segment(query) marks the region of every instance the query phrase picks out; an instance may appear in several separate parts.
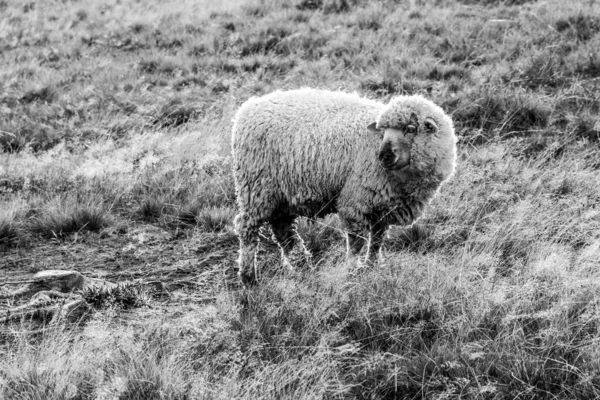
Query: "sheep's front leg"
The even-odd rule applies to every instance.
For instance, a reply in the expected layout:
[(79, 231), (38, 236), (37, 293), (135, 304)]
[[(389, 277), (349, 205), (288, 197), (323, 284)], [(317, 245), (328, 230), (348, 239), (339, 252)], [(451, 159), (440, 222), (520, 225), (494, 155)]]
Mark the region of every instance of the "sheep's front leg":
[(374, 263), (377, 261), (377, 257), (383, 243), (385, 233), (387, 229), (387, 226), (382, 224), (376, 224), (371, 227), (370, 240), (367, 252), (366, 259), (367, 263)]
[(340, 218), (343, 227), (346, 232), (347, 252), (347, 258), (358, 255), (368, 242), (368, 238), (369, 226), (368, 221), (357, 212), (351, 209), (342, 209), (339, 213)]
[(367, 239), (364, 234), (360, 233), (352, 232), (346, 232), (347, 254), (348, 257), (358, 255), (363, 248), (364, 248), (367, 243)]

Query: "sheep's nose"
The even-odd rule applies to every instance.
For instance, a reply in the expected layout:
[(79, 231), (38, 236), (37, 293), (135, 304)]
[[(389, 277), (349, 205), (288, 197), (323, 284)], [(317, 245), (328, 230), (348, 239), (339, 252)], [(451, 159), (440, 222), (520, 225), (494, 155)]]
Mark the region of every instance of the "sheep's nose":
[(380, 162), (384, 168), (388, 168), (392, 166), (397, 160), (397, 158), (393, 151), (391, 150), (390, 146), (384, 146), (380, 151), (378, 155), (378, 158)]
[(393, 161), (394, 159), (394, 154), (390, 151), (381, 151), (379, 154), (379, 159), (382, 163), (386, 163), (387, 164)]

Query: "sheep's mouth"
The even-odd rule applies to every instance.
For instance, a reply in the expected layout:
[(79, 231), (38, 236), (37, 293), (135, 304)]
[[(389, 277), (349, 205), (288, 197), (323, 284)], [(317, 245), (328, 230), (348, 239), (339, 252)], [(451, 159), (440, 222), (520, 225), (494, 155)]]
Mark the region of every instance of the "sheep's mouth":
[(402, 160), (399, 156), (398, 158), (392, 159), (382, 159), (380, 160), (380, 164), (384, 169), (389, 170), (401, 170), (407, 168), (410, 164), (410, 160)]
[(382, 167), (387, 170), (400, 170), (407, 167), (410, 163), (411, 156), (409, 150), (405, 149), (401, 149), (393, 151), (389, 143), (385, 143), (382, 147), (378, 155), (379, 162)]

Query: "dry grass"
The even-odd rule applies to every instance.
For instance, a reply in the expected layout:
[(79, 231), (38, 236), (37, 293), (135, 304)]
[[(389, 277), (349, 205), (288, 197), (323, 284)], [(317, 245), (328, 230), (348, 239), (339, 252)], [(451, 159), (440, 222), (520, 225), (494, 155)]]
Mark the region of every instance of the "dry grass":
[[(71, 330), (31, 331), (27, 323), (0, 330), (0, 397), (13, 399), (184, 398), (471, 398), (476, 399), (599, 398), (598, 358), (600, 231), (600, 148), (600, 55), (599, 7), (595, 2), (521, 1), (394, 2), (359, 0), (299, 0), (95, 2), (0, 2), (0, 144), (0, 245), (3, 279), (13, 280), (44, 268), (72, 268), (117, 280), (137, 278), (173, 283), (170, 300), (124, 293), (125, 310), (99, 306), (92, 319)], [(335, 216), (313, 222), (300, 220), (297, 228), (314, 256), (312, 265), (293, 273), (279, 269), (279, 253), (265, 231), (261, 254), (261, 285), (244, 291), (234, 279), (237, 241), (230, 228), (236, 207), (229, 158), (231, 119), (237, 107), (250, 96), (305, 86), (354, 91), (386, 102), (392, 95), (420, 93), (442, 105), (453, 117), (460, 138), (458, 168), (452, 181), (444, 186), (422, 220), (412, 227), (390, 229), (380, 266), (357, 271), (354, 261), (345, 262), (342, 232)], [(88, 293), (91, 302), (105, 305), (108, 294)]]

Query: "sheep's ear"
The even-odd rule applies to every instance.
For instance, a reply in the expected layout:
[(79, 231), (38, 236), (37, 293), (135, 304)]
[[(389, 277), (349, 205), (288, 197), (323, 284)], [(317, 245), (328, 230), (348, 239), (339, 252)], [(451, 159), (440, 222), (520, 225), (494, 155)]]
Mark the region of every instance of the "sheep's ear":
[(424, 125), (425, 132), (432, 134), (438, 133), (439, 129), (435, 121), (431, 118), (426, 118)]
[(375, 122), (371, 122), (367, 127), (368, 130), (375, 133), (380, 133), (381, 131), (381, 129), (378, 129), (376, 125), (378, 124)]

